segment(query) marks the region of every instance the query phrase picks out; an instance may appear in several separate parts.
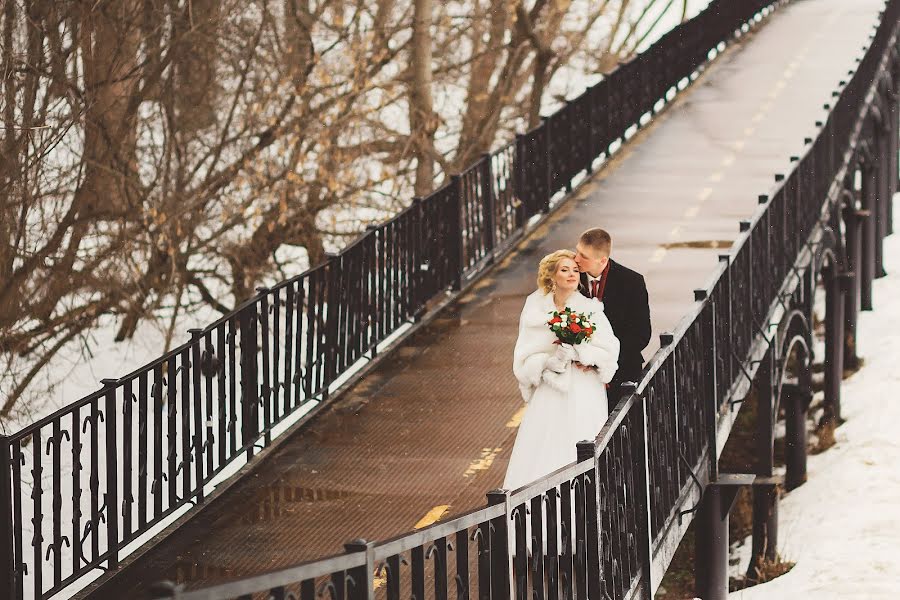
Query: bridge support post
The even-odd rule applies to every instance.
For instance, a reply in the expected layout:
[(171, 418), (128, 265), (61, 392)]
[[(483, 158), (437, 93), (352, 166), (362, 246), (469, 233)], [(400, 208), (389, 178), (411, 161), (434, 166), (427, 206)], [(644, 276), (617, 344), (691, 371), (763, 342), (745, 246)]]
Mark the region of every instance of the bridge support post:
[(856, 348), (857, 323), (861, 298), (861, 294), (862, 224), (868, 215), (867, 211), (858, 210), (855, 206), (848, 203), (843, 207), (843, 216), (846, 233), (846, 249), (848, 266), (852, 273), (852, 280), (844, 303), (845, 313), (845, 328), (844, 369), (856, 371), (859, 366), (859, 360)]
[(844, 328), (845, 298), (852, 276), (851, 274), (838, 272), (838, 266), (832, 262), (824, 271), (826, 291), (825, 339), (826, 346), (824, 362), (825, 390), (824, 421), (837, 425), (841, 420), (841, 385), (843, 377), (844, 359)]
[[(758, 476), (769, 477), (773, 476), (774, 464), (775, 391), (773, 385), (774, 363), (774, 353), (770, 350), (766, 355), (757, 374), (756, 451), (756, 460), (755, 471)], [(774, 560), (777, 541), (778, 488), (774, 486), (767, 487), (753, 486), (752, 554), (747, 573), (748, 578), (757, 578), (757, 569), (764, 560)]]
[(723, 488), (711, 483), (703, 493), (697, 518), (695, 564), (695, 593), (703, 600), (726, 600), (728, 595), (728, 529), (730, 501), (726, 507), (723, 496)]
[(874, 145), (877, 156), (875, 170), (876, 215), (875, 224), (875, 259), (874, 278), (881, 278), (885, 276), (883, 254), (883, 243), (887, 233), (888, 206), (890, 202), (889, 190), (890, 168), (891, 161), (889, 160), (890, 144), (889, 134), (891, 130), (886, 123), (885, 126), (878, 129)]
[(782, 400), (785, 405), (786, 439), (785, 459), (786, 467), (785, 485), (788, 491), (797, 488), (807, 480), (807, 441), (806, 416), (809, 401), (811, 397), (808, 387), (797, 384), (784, 384), (782, 389), (785, 396)]
[(900, 113), (900, 93), (897, 94), (895, 82), (894, 90), (889, 96), (888, 103), (890, 107), (889, 116), (890, 124), (890, 139), (888, 161), (889, 168), (888, 181), (889, 187), (887, 205), (886, 234), (889, 235), (893, 234), (893, 199), (898, 190), (898, 179), (900, 167), (900, 121), (898, 117)]
[(874, 165), (868, 163), (863, 166), (862, 175), (862, 208), (868, 213), (862, 227), (862, 249), (859, 267), (854, 266), (854, 270), (860, 274), (861, 298), (860, 310), (871, 311), (873, 307), (872, 285), (876, 274), (876, 225), (875, 221), (877, 214), (877, 171)]

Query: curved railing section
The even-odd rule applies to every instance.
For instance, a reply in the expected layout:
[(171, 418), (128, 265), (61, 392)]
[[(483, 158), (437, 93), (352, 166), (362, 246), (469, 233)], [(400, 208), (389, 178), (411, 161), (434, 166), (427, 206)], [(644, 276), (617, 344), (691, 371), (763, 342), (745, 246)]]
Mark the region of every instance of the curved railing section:
[[(100, 390), (0, 440), (0, 587), (15, 597), (52, 598), (87, 573), (118, 566), (120, 554), (185, 507), (202, 502), (212, 480), (238, 461), (270, 443), (274, 429), (302, 411), (321, 404), (343, 380), (448, 291), (457, 292), (523, 235), (579, 173), (591, 171), (593, 163), (619, 141), (709, 59), (710, 53), (773, 8), (771, 0), (714, 0), (701, 14), (671, 30), (653, 45), (515, 141), (487, 155), (426, 198), (420, 199), (389, 221), (376, 226), (326, 262), (259, 294), (204, 329), (191, 330), (191, 340), (123, 378), (104, 380)], [(624, 586), (646, 558), (636, 541), (642, 539), (644, 501), (633, 495), (641, 477), (648, 476), (654, 493), (650, 508), (654, 536), (670, 517), (688, 474), (675, 457), (692, 466), (705, 455), (708, 439), (687, 432), (694, 420), (712, 421), (710, 398), (725, 399), (740, 357), (746, 354), (755, 318), (724, 310), (745, 287), (747, 252), (756, 252), (757, 244), (741, 241), (698, 311), (699, 317), (677, 335), (679, 343), (654, 359), (653, 370), (641, 387), (649, 403), (666, 405), (661, 411), (651, 410), (650, 432), (672, 427), (681, 432), (674, 443), (651, 436), (650, 472), (623, 475), (623, 469), (647, 441), (644, 425), (637, 425), (639, 404), (633, 398), (618, 408), (623, 429), (606, 430), (612, 446), (599, 452), (610, 468), (605, 477), (584, 475), (582, 465), (568, 470), (553, 481), (560, 504), (603, 486), (632, 501), (623, 517), (620, 505), (608, 505), (604, 532), (621, 519), (630, 524), (605, 547), (635, 553), (625, 564), (617, 555), (603, 563)], [(793, 176), (773, 197), (766, 211), (800, 219), (795, 190), (825, 176), (818, 169), (813, 176)], [(487, 543), (488, 529), (500, 536), (493, 508), (466, 518), (478, 524), (478, 544)], [(851, 119), (836, 109), (827, 127), (840, 140)], [(569, 585), (577, 584), (586, 564), (580, 550), (573, 553)], [(769, 235), (768, 242), (783, 260), (779, 269), (793, 256), (783, 239)], [(696, 403), (698, 413), (675, 410), (673, 398)], [(801, 162), (822, 168), (818, 154)], [(712, 365), (716, 373), (714, 388), (706, 389)], [(561, 528), (571, 517), (560, 511), (556, 524)], [(769, 305), (768, 297), (755, 300), (759, 312)], [(571, 538), (579, 529), (570, 522), (564, 527)], [(782, 231), (798, 231), (783, 217)], [(801, 215), (808, 228), (813, 210)], [(732, 340), (728, 330), (747, 331)]]

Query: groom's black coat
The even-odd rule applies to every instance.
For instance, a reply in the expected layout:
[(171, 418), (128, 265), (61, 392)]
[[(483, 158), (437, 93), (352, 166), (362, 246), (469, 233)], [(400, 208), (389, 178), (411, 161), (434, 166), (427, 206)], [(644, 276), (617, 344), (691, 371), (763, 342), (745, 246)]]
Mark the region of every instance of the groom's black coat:
[[(643, 276), (636, 272), (621, 265), (610, 259), (606, 282), (603, 295), (604, 311), (620, 344), (619, 367), (610, 385), (610, 401), (619, 400), (619, 386), (622, 382), (631, 381), (638, 382), (643, 363), (643, 357), (641, 353), (650, 341), (651, 329), (647, 289)], [(582, 273), (579, 289), (584, 296), (589, 296), (586, 273)]]

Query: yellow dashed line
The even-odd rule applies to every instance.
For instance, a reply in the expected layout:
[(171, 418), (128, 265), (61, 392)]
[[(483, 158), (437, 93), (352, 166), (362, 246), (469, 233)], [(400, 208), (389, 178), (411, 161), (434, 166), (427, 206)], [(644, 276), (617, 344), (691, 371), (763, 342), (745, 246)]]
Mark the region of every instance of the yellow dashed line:
[(652, 263), (658, 263), (662, 261), (667, 251), (665, 248), (658, 248), (654, 253), (649, 260)]
[(448, 505), (438, 505), (428, 511), (424, 517), (417, 522), (413, 527), (417, 530), (426, 527), (438, 521), (448, 510), (450, 506)]
[(684, 216), (687, 218), (692, 218), (696, 217), (699, 212), (699, 206), (691, 206), (685, 211)]
[(718, 182), (722, 180), (723, 176), (724, 175), (720, 172), (716, 172), (709, 176), (708, 181), (713, 182)]
[(752, 117), (752, 122), (757, 123), (761, 122), (764, 118), (764, 116), (765, 116), (763, 112), (759, 112)]
[(680, 225), (676, 226), (670, 231), (669, 236), (672, 238), (676, 238), (681, 232), (682, 228)]
[(755, 128), (751, 127), (745, 128), (744, 135), (748, 137), (752, 136), (755, 132)]
[(722, 163), (723, 166), (729, 166), (735, 162), (735, 156), (733, 155), (728, 155), (723, 158)]
[(472, 462), (464, 473), (463, 477), (469, 477), (480, 471), (483, 471), (489, 469), (502, 448), (496, 447), (498, 448), (483, 448), (481, 452), (481, 457)]
[(506, 428), (517, 428), (521, 423), (524, 414), (526, 409), (525, 405), (516, 412), (506, 424)]
[[(711, 196), (713, 189), (709, 187), (704, 187), (701, 191), (698, 196), (699, 200), (703, 202)], [(718, 177), (717, 181), (721, 179), (721, 173), (717, 173)]]
[(744, 148), (745, 144), (745, 142), (741, 140), (740, 140), (733, 143), (732, 146), (734, 150), (739, 152), (740, 151)]

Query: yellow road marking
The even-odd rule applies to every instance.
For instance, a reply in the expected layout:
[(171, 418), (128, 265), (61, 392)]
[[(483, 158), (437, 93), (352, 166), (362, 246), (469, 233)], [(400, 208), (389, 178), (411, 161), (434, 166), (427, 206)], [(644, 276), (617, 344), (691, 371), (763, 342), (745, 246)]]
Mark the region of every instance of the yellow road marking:
[[(698, 196), (699, 200), (702, 202), (709, 198), (713, 192), (713, 188), (708, 187), (703, 188)], [(721, 173), (717, 173), (718, 177), (717, 181), (721, 179)]]
[(513, 415), (506, 425), (507, 428), (517, 428), (521, 423), (524, 413), (526, 409), (526, 406), (523, 406)]
[(480, 471), (483, 471), (489, 469), (502, 448), (496, 447), (498, 448), (483, 448), (481, 451), (481, 457), (472, 462), (464, 473), (463, 477), (469, 477)]
[(438, 521), (447, 512), (450, 507), (449, 505), (438, 505), (428, 511), (424, 517), (417, 522), (413, 527), (417, 530), (426, 527)]
[(670, 231), (669, 236), (673, 238), (676, 238), (680, 233), (682, 229), (683, 228), (679, 225), (677, 226), (676, 226)]
[(724, 157), (722, 161), (722, 165), (727, 167), (728, 166), (729, 166), (735, 162), (735, 156), (730, 154)]
[(651, 257), (649, 261), (653, 263), (657, 263), (661, 262), (667, 252), (665, 248), (658, 248)]
[(745, 136), (749, 137), (752, 136), (755, 131), (755, 128), (751, 127), (747, 127), (749, 128), (745, 128), (744, 132)]
[(684, 215), (687, 218), (694, 218), (699, 212), (699, 206), (690, 206), (685, 212)]
[(735, 151), (740, 151), (744, 148), (745, 144), (745, 142), (741, 140), (734, 142), (732, 145)]
[(764, 118), (764, 114), (763, 112), (759, 112), (752, 117), (752, 122), (757, 123), (761, 122)]

